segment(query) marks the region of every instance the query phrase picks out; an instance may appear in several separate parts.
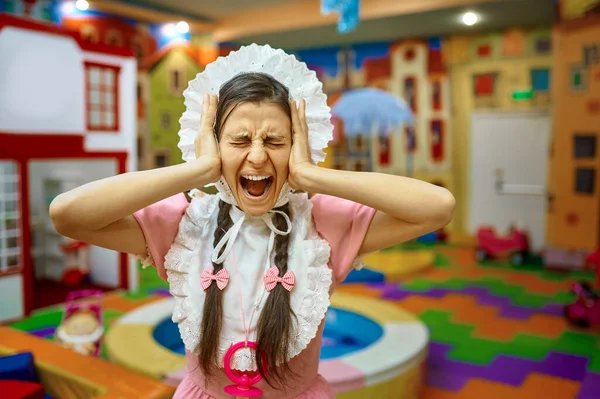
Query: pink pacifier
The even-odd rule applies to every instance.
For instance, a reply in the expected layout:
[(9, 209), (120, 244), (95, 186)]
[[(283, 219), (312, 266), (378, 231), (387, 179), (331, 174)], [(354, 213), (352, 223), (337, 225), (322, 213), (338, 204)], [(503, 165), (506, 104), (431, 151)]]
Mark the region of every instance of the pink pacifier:
[[(259, 382), (262, 378), (259, 372), (250, 372), (246, 371), (238, 373), (242, 375), (236, 374), (231, 368), (231, 359), (237, 350), (247, 347), (256, 350), (257, 346), (255, 342), (251, 341), (246, 342), (239, 342), (231, 346), (226, 353), (224, 359), (224, 370), (229, 379), (235, 384), (224, 387), (225, 392), (230, 395), (250, 398), (253, 397), (258, 397), (264, 394), (262, 390), (253, 386)], [(266, 364), (266, 360), (263, 356), (263, 363)]]

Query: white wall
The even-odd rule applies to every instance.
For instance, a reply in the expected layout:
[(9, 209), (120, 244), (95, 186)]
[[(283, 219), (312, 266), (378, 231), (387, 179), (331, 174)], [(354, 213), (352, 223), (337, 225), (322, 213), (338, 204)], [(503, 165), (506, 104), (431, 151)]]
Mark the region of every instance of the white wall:
[(11, 132), (36, 133), (82, 133), (84, 126), (84, 69), (81, 50), (73, 39), (53, 34), (49, 34), (10, 27), (6, 27), (0, 31), (0, 52), (2, 61), (0, 65), (0, 130)]
[[(64, 180), (63, 191), (92, 181), (116, 175), (118, 168), (117, 161), (107, 160), (80, 161), (39, 161), (31, 162), (29, 166), (29, 181), (31, 216), (32, 220), (41, 219), (45, 224), (47, 231), (45, 250), (49, 254), (62, 255), (53, 236), (54, 230), (49, 218), (43, 190), (43, 180), (47, 178)], [(92, 245), (90, 252), (91, 277), (94, 282), (103, 285), (116, 287), (119, 283), (119, 253)], [(60, 262), (46, 262), (46, 267), (45, 276), (52, 279), (59, 279), (64, 268)]]
[(23, 287), (23, 279), (21, 274), (8, 275), (0, 278), (0, 322), (7, 320), (20, 318), (24, 315), (23, 298), (24, 298)]

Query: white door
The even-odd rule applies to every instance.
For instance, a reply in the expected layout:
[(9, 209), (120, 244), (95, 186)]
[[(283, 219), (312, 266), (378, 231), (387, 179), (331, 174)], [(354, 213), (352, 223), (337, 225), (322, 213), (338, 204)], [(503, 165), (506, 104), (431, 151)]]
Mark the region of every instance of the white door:
[(523, 223), (527, 228), (531, 238), (533, 250), (541, 250), (544, 246), (546, 223), (546, 183), (549, 152), (550, 118), (547, 113), (538, 111), (525, 111), (505, 113), (473, 113), (471, 127), (472, 136), (471, 143), (470, 213), (469, 228), (472, 234), (482, 225), (492, 225), (503, 235), (510, 225), (516, 222)]

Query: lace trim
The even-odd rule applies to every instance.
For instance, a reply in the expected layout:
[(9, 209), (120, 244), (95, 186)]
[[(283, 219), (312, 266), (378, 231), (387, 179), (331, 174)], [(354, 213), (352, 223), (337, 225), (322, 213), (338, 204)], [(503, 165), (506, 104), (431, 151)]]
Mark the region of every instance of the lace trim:
[(354, 259), (353, 264), (353, 268), (357, 270), (361, 270), (362, 269), (366, 266), (364, 260), (362, 256), (358, 256)]
[[(315, 337), (330, 304), (329, 292), (332, 282), (332, 272), (328, 265), (330, 254), (330, 245), (313, 231), (311, 211), (312, 205), (305, 194), (291, 194), (290, 199), (290, 207), (293, 217), (292, 240), (289, 251), (290, 263), (296, 269), (306, 267), (308, 286), (303, 296), (292, 295), (292, 305), (297, 317), (293, 327), (292, 344), (288, 353), (288, 360), (302, 352)], [(200, 264), (201, 259), (210, 257), (212, 232), (215, 228), (215, 219), (218, 198), (208, 195), (194, 200), (181, 220), (178, 233), (174, 243), (165, 258), (165, 264), (171, 293), (176, 300), (172, 320), (178, 324), (181, 336), (188, 351), (196, 353), (200, 340), (200, 328), (202, 317), (202, 306), (192, 305), (190, 295), (191, 290), (199, 290), (189, 280), (191, 268)], [(256, 370), (256, 365), (252, 350), (243, 349), (235, 353), (232, 362), (232, 367), (239, 370)], [(218, 364), (222, 364), (225, 353), (231, 345), (239, 341), (223, 336), (219, 344), (218, 353)], [(309, 256), (293, 256), (297, 251)]]
[(132, 255), (133, 257), (141, 262), (143, 270), (154, 265), (155, 264), (149, 249), (147, 245), (146, 246), (146, 252), (147, 253), (143, 254)]

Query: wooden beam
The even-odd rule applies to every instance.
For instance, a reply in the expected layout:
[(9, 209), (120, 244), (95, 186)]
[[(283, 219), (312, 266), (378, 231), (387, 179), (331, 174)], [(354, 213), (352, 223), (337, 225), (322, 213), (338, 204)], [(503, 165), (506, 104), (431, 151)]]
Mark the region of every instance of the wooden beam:
[(215, 23), (191, 19), (182, 15), (159, 11), (122, 2), (103, 0), (89, 0), (90, 9), (137, 20), (152, 23), (175, 23), (181, 20), (186, 21), (190, 27), (190, 31), (197, 32), (209, 33), (213, 31), (215, 27)]
[[(337, 24), (339, 14), (333, 13), (326, 16), (321, 14), (321, 0), (300, 0), (296, 2), (257, 8), (230, 15), (219, 20), (213, 34), (216, 42), (223, 42), (235, 40), (246, 36), (318, 27)], [(468, 6), (482, 3), (497, 2), (503, 0), (361, 0), (360, 16), (361, 20), (365, 20), (417, 13), (461, 6)]]

